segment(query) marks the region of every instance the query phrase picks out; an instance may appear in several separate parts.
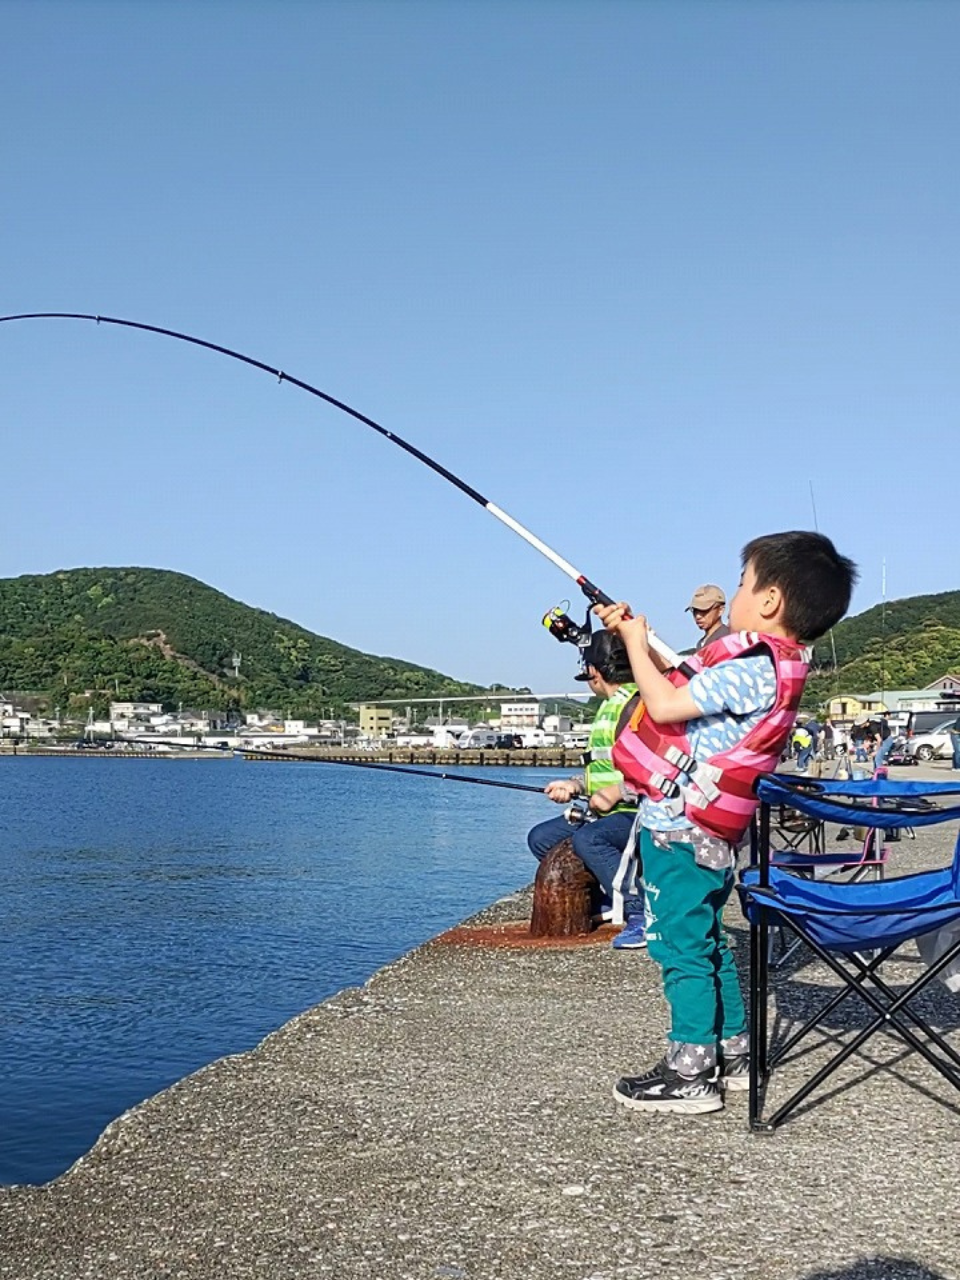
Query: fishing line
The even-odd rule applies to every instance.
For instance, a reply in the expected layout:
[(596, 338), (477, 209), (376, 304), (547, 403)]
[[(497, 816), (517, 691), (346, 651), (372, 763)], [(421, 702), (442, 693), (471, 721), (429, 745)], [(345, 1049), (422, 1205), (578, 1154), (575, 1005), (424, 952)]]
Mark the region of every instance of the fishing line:
[[(401, 437), (342, 401), (308, 383), (266, 363), (232, 349), (177, 331), (144, 323), (112, 317), (81, 313), (24, 313), (0, 317), (0, 323), (36, 319), (66, 319), (91, 321), (97, 324), (108, 324), (166, 336), (219, 353), (275, 376), (279, 382), (287, 382), (315, 396), (375, 431), (434, 471), (487, 511), (549, 560), (567, 576), (574, 580), (591, 604), (611, 605), (617, 602), (600, 589), (575, 567), (507, 513), (437, 461)], [(694, 671), (652, 632), (648, 630), (648, 643), (665, 661), (689, 677)]]
[[(839, 693), (839, 668), (834, 628), (830, 627), (829, 636), (832, 656), (835, 694)], [(814, 527), (815, 532), (819, 532), (818, 515), (812, 479), (808, 481), (809, 485)]]
[(435, 778), (444, 780), (513, 790), (544, 795), (544, 788), (493, 779), (485, 779), (470, 775), (464, 775), (417, 767), (346, 759), (340, 760), (319, 758), (295, 753), (266, 751), (259, 749), (246, 750), (241, 748), (237, 749), (246, 757), (260, 757), (278, 760), (292, 760), (313, 763), (364, 768), (371, 770), (395, 772)]
[[(444, 780), (513, 790), (544, 795), (544, 788), (534, 786), (416, 767), (348, 759), (332, 759), (285, 751), (270, 751), (265, 749), (240, 747), (231, 750), (246, 757), (362, 768), (373, 770), (411, 774)], [(205, 744), (194, 744), (188, 750), (215, 751), (224, 753), (227, 749)], [(124, 741), (158, 746), (154, 739), (131, 738)]]

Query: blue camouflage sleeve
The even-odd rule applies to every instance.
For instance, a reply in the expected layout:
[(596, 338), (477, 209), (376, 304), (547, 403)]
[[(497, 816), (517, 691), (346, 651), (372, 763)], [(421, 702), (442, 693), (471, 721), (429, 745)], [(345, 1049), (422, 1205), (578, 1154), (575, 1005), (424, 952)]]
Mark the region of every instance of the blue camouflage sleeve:
[(716, 715), (726, 711), (738, 716), (764, 711), (773, 706), (776, 695), (776, 676), (773, 661), (767, 654), (731, 659), (704, 670), (691, 679), (688, 689), (702, 716)]

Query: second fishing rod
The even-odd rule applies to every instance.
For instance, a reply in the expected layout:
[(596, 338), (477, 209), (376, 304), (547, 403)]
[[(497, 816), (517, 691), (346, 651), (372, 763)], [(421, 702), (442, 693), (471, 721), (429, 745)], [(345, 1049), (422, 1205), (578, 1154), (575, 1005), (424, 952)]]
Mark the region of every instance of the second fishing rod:
[[(436, 770), (414, 765), (404, 766), (384, 762), (360, 760), (349, 758), (333, 758), (275, 749), (239, 747), (231, 748), (198, 743), (190, 747), (191, 751), (206, 751), (223, 755), (230, 753), (245, 758), (351, 767), (377, 771), (409, 774), (422, 777), (431, 777), (444, 780), (525, 792), (543, 795), (545, 790), (541, 787)], [(134, 737), (124, 740), (139, 745), (157, 746), (156, 739)]]
[[(382, 762), (319, 757), (302, 753), (255, 748), (235, 748), (234, 753), (248, 760), (262, 759), (272, 761), (305, 763), (366, 769), (372, 771), (399, 773), (441, 780), (535, 794), (545, 796), (543, 787), (444, 771), (418, 766), (404, 766)], [(579, 798), (575, 798), (565, 809), (565, 816), (575, 824), (593, 820), (595, 816)], [(224, 753), (224, 748), (197, 744), (194, 749)], [(133, 738), (128, 741), (144, 744), (157, 745), (150, 739)]]

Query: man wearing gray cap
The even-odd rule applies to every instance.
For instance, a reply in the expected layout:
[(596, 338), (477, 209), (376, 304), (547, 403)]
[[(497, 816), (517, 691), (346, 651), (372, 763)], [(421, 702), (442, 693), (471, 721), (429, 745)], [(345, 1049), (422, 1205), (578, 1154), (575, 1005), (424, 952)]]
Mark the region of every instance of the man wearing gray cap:
[(697, 652), (709, 643), (730, 634), (730, 628), (723, 624), (722, 615), (726, 603), (724, 591), (714, 584), (706, 584), (697, 588), (693, 595), (690, 603), (685, 611), (691, 612), (695, 623), (704, 633), (696, 645)]

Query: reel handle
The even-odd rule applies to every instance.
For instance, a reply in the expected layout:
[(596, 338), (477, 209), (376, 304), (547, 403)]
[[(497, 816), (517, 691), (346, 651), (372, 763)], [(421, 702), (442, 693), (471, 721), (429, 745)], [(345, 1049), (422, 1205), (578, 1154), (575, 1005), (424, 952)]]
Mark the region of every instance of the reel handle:
[(596, 821), (598, 816), (590, 809), (588, 801), (582, 797), (576, 797), (564, 808), (563, 817), (570, 825), (579, 826)]
[[(663, 642), (659, 638), (653, 630), (648, 628), (648, 644), (661, 658), (688, 678), (692, 677), (696, 673), (679, 655)], [(586, 578), (581, 577), (577, 582), (584, 594), (592, 603), (609, 606), (618, 603)]]

